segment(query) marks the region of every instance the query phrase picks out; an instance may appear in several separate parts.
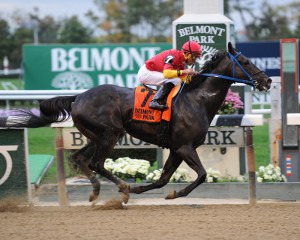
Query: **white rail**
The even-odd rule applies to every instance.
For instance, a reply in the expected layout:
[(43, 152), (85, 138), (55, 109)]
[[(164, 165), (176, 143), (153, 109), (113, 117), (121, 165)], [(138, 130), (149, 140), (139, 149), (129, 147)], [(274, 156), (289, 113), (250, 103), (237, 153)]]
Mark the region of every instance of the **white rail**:
[[(64, 96), (77, 95), (87, 90), (0, 90), (0, 100), (4, 100), (8, 101), (13, 100), (43, 100), (51, 98), (58, 96)], [(251, 113), (254, 114), (271, 114), (271, 109), (252, 109)], [(6, 104), (9, 106), (9, 103)]]
[(0, 90), (0, 100), (42, 100), (47, 99), (58, 96), (64, 96), (77, 95), (87, 90)]
[(252, 109), (251, 112), (253, 114), (271, 114), (271, 109)]

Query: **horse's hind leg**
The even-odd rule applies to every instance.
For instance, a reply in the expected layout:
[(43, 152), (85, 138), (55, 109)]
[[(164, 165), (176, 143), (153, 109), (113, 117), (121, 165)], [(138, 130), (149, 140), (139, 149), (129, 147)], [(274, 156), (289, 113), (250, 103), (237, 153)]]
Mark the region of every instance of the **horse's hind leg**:
[(124, 193), (123, 194), (123, 200), (126, 204), (127, 203), (129, 198), (129, 186), (122, 180), (115, 176), (110, 172), (104, 168), (104, 164), (106, 159), (113, 149), (117, 141), (123, 133), (124, 132), (113, 131), (106, 129), (104, 130), (100, 132), (102, 133), (98, 136), (98, 140), (95, 143), (95, 152), (89, 164), (89, 168), (90, 168), (102, 176), (103, 176), (115, 183), (119, 188), (120, 192)]
[(90, 195), (89, 200), (90, 202), (96, 200), (100, 192), (100, 189), (101, 185), (94, 173), (88, 166), (88, 162), (92, 157), (95, 151), (95, 145), (93, 142), (89, 142), (86, 146), (72, 154), (72, 158), (73, 160), (79, 168), (81, 172), (87, 176), (91, 183), (93, 187), (93, 191)]
[(158, 188), (161, 188), (166, 185), (169, 181), (173, 174), (182, 162), (183, 160), (171, 151), (170, 152), (169, 156), (163, 168), (162, 174), (157, 182), (148, 185), (142, 186), (138, 186), (130, 187), (130, 193), (135, 193), (139, 194), (143, 192)]

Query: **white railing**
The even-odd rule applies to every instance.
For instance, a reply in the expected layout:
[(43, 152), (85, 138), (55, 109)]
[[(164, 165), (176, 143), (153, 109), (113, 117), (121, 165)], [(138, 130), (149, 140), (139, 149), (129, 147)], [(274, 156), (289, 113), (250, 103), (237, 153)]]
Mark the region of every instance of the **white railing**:
[[(0, 100), (6, 100), (7, 109), (9, 106), (9, 100), (43, 100), (58, 96), (66, 96), (79, 94), (87, 90), (0, 90)], [(252, 103), (251, 112), (248, 113), (257, 114), (271, 114), (271, 108), (270, 110), (271, 100), (271, 96), (270, 91), (264, 92), (253, 91), (252, 96), (251, 105)], [(273, 81), (277, 81), (281, 78), (279, 76), (272, 76)], [(245, 84), (235, 84), (235, 86), (245, 86)], [(259, 106), (259, 109), (253, 109), (253, 106)], [(300, 90), (299, 92), (299, 101), (300, 99)]]
[(0, 100), (42, 100), (47, 99), (58, 96), (64, 96), (77, 95), (87, 90), (0, 90)]
[(251, 112), (253, 114), (271, 114), (271, 109), (252, 109)]
[[(5, 100), (8, 108), (9, 108), (9, 101), (12, 100), (43, 100), (51, 98), (58, 96), (64, 96), (77, 95), (87, 90), (0, 90), (0, 100)], [(253, 109), (253, 107), (251, 113), (256, 114), (271, 114), (271, 109)], [(253, 92), (253, 96), (255, 93), (254, 99), (258, 99), (257, 95), (260, 94), (259, 92)], [(260, 105), (269, 105), (272, 104), (265, 101)], [(259, 101), (255, 100), (257, 101), (253, 101), (252, 105), (257, 105)], [(262, 94), (266, 94), (267, 93), (260, 93)]]
[(23, 74), (23, 70), (21, 69), (2, 69), (4, 70), (0, 70), (0, 77), (1, 75), (4, 76), (15, 75), (19, 75)]

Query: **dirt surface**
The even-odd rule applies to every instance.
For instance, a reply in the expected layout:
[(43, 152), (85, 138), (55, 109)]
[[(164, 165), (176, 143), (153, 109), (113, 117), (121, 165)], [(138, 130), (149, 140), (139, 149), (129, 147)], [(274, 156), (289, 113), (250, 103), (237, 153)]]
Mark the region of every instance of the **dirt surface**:
[(296, 240), (300, 239), (300, 203), (259, 203), (252, 207), (246, 204), (191, 205), (177, 205), (145, 206), (123, 205), (114, 199), (103, 205), (60, 207), (54, 206), (22, 207), (9, 203), (0, 203), (0, 238), (4, 240), (26, 239), (35, 240), (57, 239), (70, 240), (84, 239), (123, 240), (150, 240), (162, 239), (167, 240), (188, 240), (201, 239), (205, 240), (232, 239), (246, 240), (263, 239), (283, 239)]

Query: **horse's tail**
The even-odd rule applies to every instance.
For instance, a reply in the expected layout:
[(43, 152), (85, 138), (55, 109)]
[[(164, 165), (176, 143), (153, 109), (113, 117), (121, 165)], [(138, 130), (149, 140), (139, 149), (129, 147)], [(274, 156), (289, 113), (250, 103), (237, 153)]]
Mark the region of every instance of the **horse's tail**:
[(34, 128), (43, 127), (55, 122), (61, 122), (65, 121), (70, 117), (71, 111), (71, 105), (75, 100), (77, 96), (69, 96), (57, 97), (45, 100), (40, 103), (40, 110), (39, 115), (29, 110), (14, 110), (4, 117), (0, 116), (0, 127), (25, 128)]

